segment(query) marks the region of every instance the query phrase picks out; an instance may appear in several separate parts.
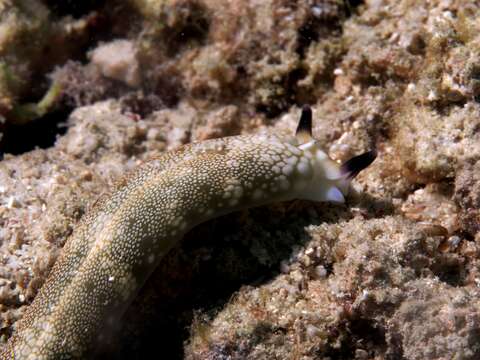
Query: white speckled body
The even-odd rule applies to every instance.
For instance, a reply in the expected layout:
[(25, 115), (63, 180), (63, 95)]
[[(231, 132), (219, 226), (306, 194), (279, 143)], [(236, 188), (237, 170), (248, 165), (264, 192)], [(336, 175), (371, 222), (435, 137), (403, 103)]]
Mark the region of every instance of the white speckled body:
[(189, 229), (201, 222), (238, 209), (295, 198), (311, 198), (315, 200), (344, 200), (336, 186), (339, 179), (337, 165), (313, 145), (301, 147), (274, 134), (225, 138), (186, 146), (177, 151), (167, 153), (145, 164), (121, 181), (111, 193), (103, 196), (81, 222), (65, 245), (64, 250), (46, 282), (20, 322), (17, 329), (1, 353), (1, 359), (60, 359), (83, 358), (99, 340), (103, 328), (123, 314), (135, 295), (162, 258)]

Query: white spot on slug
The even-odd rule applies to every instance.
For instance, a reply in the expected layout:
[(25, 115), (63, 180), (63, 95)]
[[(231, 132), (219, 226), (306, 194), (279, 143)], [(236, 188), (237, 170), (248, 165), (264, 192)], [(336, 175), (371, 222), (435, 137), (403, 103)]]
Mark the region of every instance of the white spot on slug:
[(294, 167), (291, 165), (285, 165), (282, 169), (282, 173), (287, 176), (291, 175), (293, 172), (294, 171)]
[(309, 175), (311, 173), (311, 169), (308, 163), (304, 161), (302, 161), (297, 165), (297, 169), (299, 173), (305, 176)]

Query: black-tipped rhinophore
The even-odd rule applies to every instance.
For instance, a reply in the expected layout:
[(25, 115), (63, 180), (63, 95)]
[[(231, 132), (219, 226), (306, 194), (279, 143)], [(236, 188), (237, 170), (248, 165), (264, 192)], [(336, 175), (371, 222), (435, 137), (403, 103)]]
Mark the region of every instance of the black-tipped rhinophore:
[(303, 105), (302, 111), (300, 119), (296, 131), (296, 136), (298, 140), (302, 143), (306, 143), (312, 139), (312, 111), (309, 105)]
[(352, 179), (358, 175), (358, 173), (370, 165), (377, 157), (377, 153), (376, 149), (374, 149), (354, 157), (350, 159), (341, 165), (341, 173), (348, 179)]

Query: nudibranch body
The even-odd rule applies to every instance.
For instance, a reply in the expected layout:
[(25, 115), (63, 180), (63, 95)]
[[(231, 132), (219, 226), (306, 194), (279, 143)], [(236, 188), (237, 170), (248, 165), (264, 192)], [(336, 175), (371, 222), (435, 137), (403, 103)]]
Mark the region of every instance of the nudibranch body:
[(355, 158), (341, 166), (328, 158), (311, 137), (311, 110), (304, 107), (296, 138), (288, 140), (281, 136), (267, 134), (231, 137), (190, 144), (176, 151), (169, 152), (148, 162), (121, 181), (111, 193), (102, 197), (82, 220), (66, 244), (62, 254), (52, 269), (51, 273), (1, 353), (1, 359), (60, 359), (83, 358), (101, 341), (103, 330), (117, 321), (161, 259), (182, 237), (189, 229), (206, 220), (237, 210), (274, 202), (296, 199), (343, 202), (352, 176), (373, 161), (376, 153), (370, 152)]

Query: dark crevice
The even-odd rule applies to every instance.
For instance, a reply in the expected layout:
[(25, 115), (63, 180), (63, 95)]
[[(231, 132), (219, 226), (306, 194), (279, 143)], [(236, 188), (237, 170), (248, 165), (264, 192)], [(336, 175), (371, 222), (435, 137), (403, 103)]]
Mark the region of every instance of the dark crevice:
[(432, 108), (435, 112), (441, 116), (447, 116), (451, 113), (460, 109), (464, 108), (467, 103), (468, 103), (469, 99), (465, 97), (454, 99), (448, 98), (445, 96), (440, 99), (436, 101), (432, 102)]
[(470, 67), (470, 69), (467, 69), (468, 76), (470, 80), (470, 85), (472, 92), (472, 96), (475, 102), (480, 102), (480, 66), (475, 64)]
[[(153, 112), (160, 110), (166, 107), (166, 105), (170, 106), (172, 104), (165, 104), (162, 98), (155, 94), (149, 93), (144, 94), (143, 92), (130, 92), (119, 98), (120, 103), (123, 114), (131, 114), (138, 115), (141, 119), (146, 117)], [(176, 103), (171, 102), (175, 105)]]
[(308, 17), (304, 24), (298, 29), (298, 42), (296, 50), (297, 54), (299, 54), (301, 58), (304, 58), (307, 50), (312, 42), (316, 42), (320, 39), (325, 39), (334, 36), (340, 36), (342, 33), (342, 21), (340, 16), (333, 16), (320, 18), (313, 16)]
[(371, 343), (384, 347), (386, 346), (385, 333), (384, 329), (377, 326), (373, 320), (360, 318), (352, 320), (349, 327), (352, 335), (359, 343)]
[(327, 277), (331, 276), (334, 272), (334, 263), (324, 263), (323, 266), (326, 271), (326, 275)]
[(36, 148), (47, 148), (53, 146), (58, 136), (64, 135), (67, 129), (60, 124), (65, 122), (73, 108), (64, 108), (52, 112), (42, 117), (23, 125), (7, 124), (4, 131), (4, 135), (0, 144), (0, 156), (2, 160), (5, 153), (16, 155), (30, 151)]
[(471, 242), (475, 242), (475, 234), (478, 232), (473, 232), (461, 231), (458, 233), (458, 237), (459, 236), (467, 241)]
[(464, 280), (466, 276), (465, 270), (462, 264), (457, 264), (447, 265), (443, 264), (436, 269), (432, 269), (434, 273), (438, 276), (439, 280), (448, 284), (455, 287), (461, 286), (464, 284)]
[(191, 48), (194, 44), (203, 45), (206, 41), (210, 27), (210, 21), (207, 8), (201, 3), (193, 1), (189, 3), (181, 3), (176, 5), (176, 9), (172, 11), (172, 18), (168, 18), (168, 11), (167, 14), (167, 19), (163, 19), (167, 25), (162, 33), (168, 55), (172, 57), (177, 56), (180, 51), (186, 48)]
[(355, 14), (357, 14), (358, 10), (357, 11), (358, 7), (364, 4), (364, 0), (344, 0), (344, 1), (346, 16), (349, 17)]
[(77, 19), (101, 7), (105, 4), (105, 0), (81, 0), (83, 1), (75, 0), (44, 0), (46, 4), (55, 15), (60, 17), (69, 15)]
[[(289, 73), (277, 83), (271, 84), (271, 88), (279, 87), (284, 90), (281, 95), (277, 97), (273, 97), (268, 101), (257, 106), (257, 111), (265, 114), (267, 118), (271, 119), (275, 118), (287, 110), (293, 105), (301, 106), (313, 102), (314, 99), (305, 97), (301, 97), (298, 88), (298, 82), (307, 75), (307, 70), (298, 67)], [(276, 92), (272, 90), (272, 94)]]
[[(345, 329), (343, 330), (349, 335), (343, 339), (340, 347), (336, 345), (331, 347), (326, 351), (321, 354), (333, 360), (341, 360), (354, 359), (358, 350), (368, 354), (368, 358), (372, 358), (381, 357), (386, 350), (387, 346), (385, 334), (385, 330), (375, 325), (374, 321), (369, 319), (358, 318), (344, 324)], [(341, 330), (333, 331), (333, 338), (337, 337), (337, 331), (343, 331)]]

